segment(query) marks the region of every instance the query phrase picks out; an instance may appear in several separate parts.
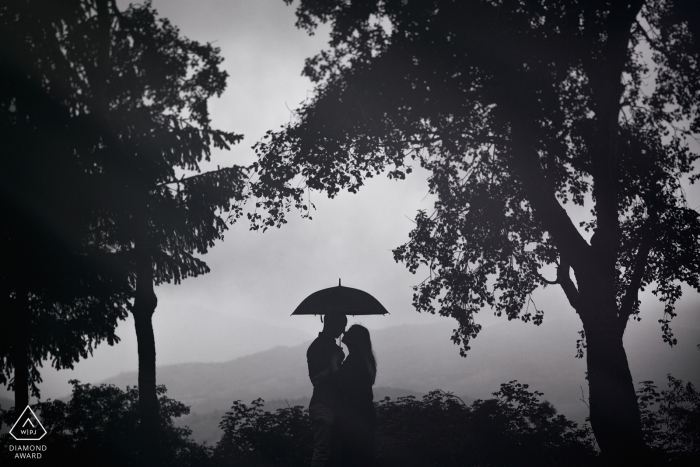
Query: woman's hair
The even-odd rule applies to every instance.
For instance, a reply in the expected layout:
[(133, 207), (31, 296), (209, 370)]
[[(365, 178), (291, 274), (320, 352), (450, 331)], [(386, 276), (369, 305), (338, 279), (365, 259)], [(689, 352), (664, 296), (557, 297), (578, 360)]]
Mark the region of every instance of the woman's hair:
[(373, 351), (369, 332), (367, 328), (361, 325), (355, 324), (350, 327), (344, 334), (344, 341), (349, 348), (352, 346), (353, 348), (352, 352), (359, 352), (367, 363), (368, 370), (373, 384), (374, 384), (376, 377), (377, 365), (375, 356)]

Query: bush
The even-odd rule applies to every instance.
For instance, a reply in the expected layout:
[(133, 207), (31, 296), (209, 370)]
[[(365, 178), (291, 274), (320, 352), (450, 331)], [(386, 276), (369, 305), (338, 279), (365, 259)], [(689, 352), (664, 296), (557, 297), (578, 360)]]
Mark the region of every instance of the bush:
[[(128, 388), (125, 392), (113, 385), (92, 386), (72, 380), (72, 399), (67, 403), (57, 400), (38, 403), (32, 406), (48, 433), (39, 443), (48, 446), (41, 459), (51, 465), (61, 465), (67, 462), (71, 465), (128, 466), (139, 466), (139, 452), (140, 428), (138, 412), (138, 388)], [(157, 391), (159, 398), (163, 428), (159, 442), (163, 465), (176, 466), (195, 466), (207, 461), (211, 450), (190, 440), (191, 429), (174, 427), (173, 419), (189, 413), (188, 407), (165, 396), (166, 390), (164, 386), (158, 386)], [(1, 459), (3, 466), (13, 461), (13, 453), (8, 451), (8, 444), (18, 444), (8, 433), (0, 436)], [(14, 410), (0, 411), (0, 416), (5, 424), (12, 426), (16, 420)]]
[(291, 467), (309, 465), (313, 448), (313, 437), (312, 428), (307, 409), (299, 406), (278, 409), (273, 413), (262, 410), (265, 400), (257, 399), (248, 406), (238, 401), (234, 402), (232, 409), (223, 416), (220, 426), (224, 432), (222, 438), (215, 448), (213, 458), (215, 465), (225, 467), (244, 466), (257, 467), (268, 466)]
[[(540, 393), (527, 391), (528, 387), (514, 381), (502, 385), (494, 400), (480, 401), (468, 406), (454, 395), (440, 391), (433, 391), (419, 400), (411, 396), (392, 400), (387, 398), (377, 404), (377, 462), (379, 466), (393, 467), (494, 465), (499, 466), (573, 466), (584, 465), (595, 457), (591, 433), (587, 427), (581, 428), (561, 415), (547, 402), (539, 402)], [(300, 407), (280, 408), (274, 413), (262, 411), (263, 401), (259, 398), (249, 406), (237, 401), (219, 424), (225, 433), (214, 451), (215, 465), (230, 467), (241, 466), (274, 466), (295, 467), (307, 466), (311, 458), (313, 438), (307, 409)]]
[[(577, 466), (594, 465), (598, 460), (592, 434), (587, 425), (581, 427), (558, 413), (548, 401), (540, 401), (542, 393), (530, 391), (527, 385), (513, 381), (501, 386), (492, 399), (480, 400), (468, 405), (452, 394), (437, 390), (419, 399), (410, 396), (392, 400), (388, 398), (376, 403), (377, 413), (376, 443), (377, 467), (480, 466)], [(191, 438), (191, 429), (174, 427), (173, 419), (189, 413), (189, 407), (166, 397), (165, 386), (159, 386), (158, 390), (163, 428), (159, 446), (163, 465), (178, 467), (198, 466), (225, 467), (307, 467), (311, 458), (313, 442), (311, 425), (306, 408), (300, 406), (278, 409), (274, 412), (264, 412), (262, 398), (247, 405), (237, 400), (221, 420), (222, 438), (214, 449), (195, 443)], [(138, 390), (132, 387), (124, 391), (112, 385), (93, 386), (70, 381), (74, 385), (70, 402), (49, 401), (32, 405), (48, 433), (39, 443), (48, 445), (42, 459), (49, 465), (139, 466), (140, 427), (138, 413)], [(638, 394), (645, 438), (652, 451), (648, 457), (656, 466), (700, 465), (700, 393), (693, 385), (668, 376), (669, 389), (661, 391), (650, 381), (643, 382)], [(9, 434), (0, 435), (0, 465), (13, 465), (13, 453), (8, 451), (8, 444), (17, 444)], [(0, 419), (10, 427), (15, 421), (14, 411), (0, 411)]]
[(641, 383), (642, 387), (636, 391), (640, 408), (645, 439), (648, 446), (667, 462), (674, 464), (700, 465), (700, 393), (691, 383), (687, 383), (668, 375), (668, 390), (658, 391), (652, 381), (645, 381)]
[(393, 401), (386, 399), (378, 404), (377, 451), (379, 464), (385, 466), (482, 466), (486, 465), (505, 466), (572, 466), (585, 465), (595, 457), (594, 443), (589, 427), (579, 428), (577, 424), (556, 413), (554, 407), (547, 401), (539, 402), (540, 392), (528, 392), (528, 385), (513, 381), (501, 386), (494, 399), (478, 400), (469, 406), (452, 394), (434, 390), (420, 400), (409, 396)]

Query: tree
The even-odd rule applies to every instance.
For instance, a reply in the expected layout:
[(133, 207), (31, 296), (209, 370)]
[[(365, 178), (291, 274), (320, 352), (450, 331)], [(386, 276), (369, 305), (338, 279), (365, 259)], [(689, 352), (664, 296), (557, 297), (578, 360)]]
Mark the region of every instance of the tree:
[[(688, 143), (699, 131), (698, 102), (700, 87), (698, 16), (683, 16), (697, 7), (682, 0), (583, 1), (477, 0), (462, 2), (443, 0), (302, 1), (297, 8), (298, 26), (312, 32), (319, 23), (331, 23), (330, 48), (307, 60), (304, 73), (316, 83), (315, 96), (300, 107), (296, 120), (259, 143), (255, 193), (259, 210), (250, 215), (255, 229), (281, 225), (292, 206), (307, 211), (306, 189), (325, 191), (331, 198), (343, 189), (356, 193), (366, 179), (385, 171), (391, 179), (403, 179), (413, 160), (430, 171), (429, 187), (437, 197), (434, 213), (419, 212), (408, 242), (393, 252), (413, 272), (425, 268), (430, 276), (416, 287), (413, 301), (417, 310), (453, 317), (459, 324), (452, 337), (464, 356), (480, 329), (474, 313), (491, 306), (497, 315), (541, 324), (544, 312), (526, 306), (535, 288), (559, 285), (584, 325), (592, 427), (603, 454), (615, 458), (644, 450), (640, 416), (622, 337), (630, 319), (639, 319), (639, 291), (649, 287), (666, 305), (661, 323), (665, 342), (676, 344), (669, 324), (684, 284), (700, 289), (700, 218), (684, 201), (683, 182), (696, 180), (697, 151)], [(574, 205), (589, 207), (590, 217), (577, 226), (566, 207)]]
[(51, 359), (51, 365), (58, 369), (70, 368), (81, 358), (86, 358), (96, 345), (105, 340), (111, 345), (119, 341), (114, 332), (119, 319), (125, 319), (128, 294), (126, 271), (114, 261), (114, 256), (95, 234), (98, 207), (89, 201), (95, 188), (92, 162), (84, 154), (82, 121), (74, 115), (79, 112), (79, 95), (70, 84), (76, 73), (66, 61), (61, 48), (61, 35), (74, 24), (76, 2), (50, 3), (27, 0), (3, 3), (0, 7), (0, 80), (4, 83), (0, 92), (0, 143), (3, 147), (3, 169), (0, 173), (0, 208), (3, 213), (3, 226), (0, 236), (0, 318), (3, 324), (0, 342), (0, 382), (14, 389), (17, 415), (28, 405), (30, 388), (33, 395), (39, 397), (40, 368), (44, 360)]
[(133, 302), (130, 310), (134, 317), (139, 357), (139, 403), (143, 446), (147, 464), (155, 464), (160, 423), (156, 385), (156, 356), (152, 319), (157, 303), (154, 286), (166, 282), (179, 283), (182, 279), (208, 272), (208, 266), (196, 255), (206, 253), (216, 239), (221, 239), (227, 224), (222, 216), (226, 211), (235, 220), (239, 211), (230, 212), (232, 201), (241, 201), (246, 172), (242, 167), (235, 166), (199, 173), (202, 161), (209, 160), (212, 147), (227, 149), (243, 136), (212, 129), (207, 104), (208, 99), (223, 92), (228, 74), (219, 68), (222, 59), (217, 48), (181, 37), (178, 30), (165, 19), (159, 19), (150, 4), (133, 5), (121, 13), (113, 0), (86, 0), (78, 25), (65, 39), (67, 60), (84, 70), (77, 85), (83, 89), (85, 112), (88, 121), (91, 160), (100, 170), (99, 204), (103, 209), (100, 219), (100, 236), (123, 260), (130, 273)]
[[(112, 304), (123, 318), (125, 305), (134, 314), (139, 350), (139, 405), (145, 454), (155, 455), (159, 422), (155, 377), (155, 346), (151, 318), (157, 304), (154, 285), (208, 272), (206, 264), (195, 255), (206, 253), (227, 227), (223, 215), (233, 199), (240, 201), (246, 171), (236, 166), (200, 173), (199, 164), (209, 158), (212, 147), (227, 149), (243, 137), (211, 128), (206, 100), (223, 92), (227, 73), (221, 70), (219, 50), (181, 37), (176, 27), (158, 17), (149, 3), (120, 12), (113, 0), (79, 0), (49, 5), (29, 0), (4, 6), (2, 19), (10, 26), (3, 38), (9, 46), (19, 45), (15, 53), (3, 57), (3, 72), (15, 86), (3, 93), (3, 135), (11, 143), (18, 169), (3, 176), (3, 198), (16, 214), (18, 228), (9, 230), (2, 252), (18, 261), (3, 264), (3, 286), (12, 301), (25, 296), (24, 309), (41, 295), (34, 290), (49, 284), (52, 291), (65, 293), (68, 282), (93, 289), (104, 282), (122, 294)], [(90, 328), (106, 320), (109, 339), (114, 340), (115, 315), (88, 313), (85, 300), (73, 302), (64, 297), (54, 301), (62, 306), (55, 316), (69, 318), (84, 347), (90, 345)], [(30, 264), (21, 282), (14, 279), (23, 254), (31, 250), (45, 263)], [(64, 251), (80, 253), (63, 269), (57, 267), (67, 258), (54, 258)], [(12, 281), (32, 287), (27, 293), (17, 294)], [(57, 226), (34, 221), (38, 211)], [(69, 282), (55, 281), (67, 267)], [(62, 335), (45, 326), (47, 339)], [(36, 200), (37, 209), (27, 212), (27, 200)], [(17, 322), (14, 330), (30, 329), (27, 322)], [(46, 233), (60, 238), (56, 241), (43, 243)], [(39, 271), (44, 271), (48, 281), (38, 281)], [(66, 248), (58, 248), (67, 237), (71, 240)], [(3, 369), (7, 372), (11, 364), (3, 359)], [(102, 255), (88, 255), (93, 249)], [(74, 319), (77, 312), (85, 320)]]

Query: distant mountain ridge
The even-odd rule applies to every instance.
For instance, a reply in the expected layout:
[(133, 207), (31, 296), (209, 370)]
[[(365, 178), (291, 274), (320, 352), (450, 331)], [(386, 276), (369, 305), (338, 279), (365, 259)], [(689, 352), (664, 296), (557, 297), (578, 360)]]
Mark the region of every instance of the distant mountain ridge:
[[(544, 398), (552, 402), (557, 409), (575, 419), (582, 421), (586, 414), (586, 405), (580, 400), (587, 389), (585, 378), (585, 359), (574, 359), (576, 331), (552, 333), (532, 325), (516, 322), (498, 324), (485, 329), (474, 342), (467, 358), (460, 357), (458, 349), (450, 340), (453, 324), (451, 319), (441, 323), (426, 325), (407, 325), (372, 331), (372, 340), (378, 363), (377, 386), (421, 394), (439, 388), (470, 399), (487, 398), (505, 382), (516, 379), (544, 393)], [(308, 343), (292, 347), (278, 347), (225, 362), (213, 363), (187, 363), (158, 367), (158, 383), (167, 386), (169, 396), (190, 406), (193, 413), (205, 413), (216, 410), (227, 410), (236, 399), (247, 403), (259, 397), (267, 400), (292, 400), (311, 396), (312, 388), (308, 379), (305, 354)], [(656, 327), (626, 341), (632, 371), (636, 381), (652, 379), (662, 386), (667, 373), (697, 383), (700, 379), (700, 352), (683, 353), (681, 358), (667, 357), (681, 354), (668, 353)], [(128, 372), (104, 381), (122, 387), (137, 384), (137, 372)], [(700, 340), (699, 328), (675, 329), (676, 336), (689, 345)]]
[[(478, 398), (488, 398), (503, 383), (516, 379), (541, 392), (558, 410), (574, 420), (582, 422), (586, 416), (587, 383), (585, 379), (585, 360), (574, 358), (578, 328), (570, 322), (548, 320), (540, 327), (518, 322), (503, 322), (483, 329), (478, 338), (473, 341), (467, 358), (460, 358), (458, 348), (449, 340), (455, 323), (447, 319), (440, 323), (425, 325), (406, 325), (370, 331), (378, 363), (377, 382), (374, 389), (376, 399), (413, 395), (417, 397), (437, 388), (456, 394), (468, 403)], [(307, 373), (305, 354), (308, 343), (289, 347), (281, 346), (224, 362), (208, 363), (184, 363), (157, 367), (157, 383), (167, 386), (168, 396), (191, 407), (191, 415), (178, 420), (176, 424), (190, 426), (197, 441), (215, 443), (221, 435), (218, 425), (223, 414), (229, 410), (234, 400), (241, 400), (247, 404), (260, 397), (266, 401), (265, 408), (269, 410), (296, 405), (307, 405), (312, 389)], [(662, 342), (660, 331), (652, 322), (642, 326), (633, 322), (625, 336), (625, 345), (635, 381), (653, 380), (662, 388), (668, 373), (697, 385), (700, 381), (700, 354), (695, 347), (700, 340), (700, 328), (686, 326), (673, 328), (680, 344), (672, 350)], [(126, 372), (102, 381), (123, 388), (137, 385), (137, 372)], [(12, 406), (12, 399), (0, 401), (4, 410)]]

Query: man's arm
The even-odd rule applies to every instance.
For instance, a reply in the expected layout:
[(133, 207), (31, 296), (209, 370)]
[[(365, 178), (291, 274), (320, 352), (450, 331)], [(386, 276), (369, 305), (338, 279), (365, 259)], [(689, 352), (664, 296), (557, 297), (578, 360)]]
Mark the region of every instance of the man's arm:
[(314, 358), (317, 356), (308, 356), (309, 375), (311, 382), (314, 387), (325, 384), (331, 380), (334, 374), (339, 368), (344, 355), (341, 348), (336, 351), (334, 351), (330, 359), (325, 361), (322, 359)]
[(310, 375), (310, 379), (313, 386), (316, 387), (323, 384), (330, 379), (333, 373), (332, 367), (328, 367), (328, 368), (319, 373), (315, 375)]

